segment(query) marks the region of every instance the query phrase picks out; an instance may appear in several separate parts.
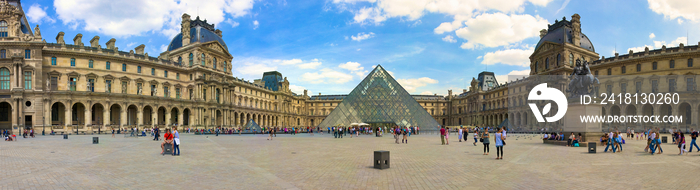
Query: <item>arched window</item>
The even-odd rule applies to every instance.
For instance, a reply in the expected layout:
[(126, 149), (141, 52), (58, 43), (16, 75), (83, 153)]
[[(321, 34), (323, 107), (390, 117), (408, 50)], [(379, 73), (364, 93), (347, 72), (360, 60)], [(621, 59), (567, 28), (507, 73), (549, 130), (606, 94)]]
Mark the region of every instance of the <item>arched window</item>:
[(182, 59), (181, 57), (178, 57), (178, 63), (177, 61), (178, 65), (181, 65)]
[(556, 65), (559, 66), (560, 66), (561, 56), (559, 53), (557, 56)]
[(51, 65), (55, 66), (56, 64), (57, 66), (57, 58), (56, 57), (52, 57), (51, 60)]
[(71, 67), (75, 67), (76, 66), (75, 62), (75, 58), (71, 58), (70, 61), (70, 65)]
[(206, 62), (205, 58), (206, 58), (205, 54), (202, 53), (201, 56), (201, 64), (202, 66), (206, 66)]
[(31, 59), (31, 50), (27, 49), (25, 49), (25, 59)]
[(0, 89), (5, 90), (9, 90), (10, 88), (10, 74), (9, 69), (5, 68), (0, 68)]
[(574, 58), (573, 54), (570, 54), (569, 57), (569, 65), (573, 67), (574, 65)]
[(189, 55), (189, 66), (193, 66), (193, 55), (191, 52)]
[(213, 68), (216, 69), (217, 67), (217, 59), (215, 58), (213, 58)]
[(549, 69), (549, 60), (550, 59), (546, 58), (545, 63), (545, 69)]
[(6, 21), (0, 21), (0, 37), (8, 37), (8, 25)]
[(0, 50), (0, 58), (6, 58), (6, 51), (7, 50), (4, 49)]

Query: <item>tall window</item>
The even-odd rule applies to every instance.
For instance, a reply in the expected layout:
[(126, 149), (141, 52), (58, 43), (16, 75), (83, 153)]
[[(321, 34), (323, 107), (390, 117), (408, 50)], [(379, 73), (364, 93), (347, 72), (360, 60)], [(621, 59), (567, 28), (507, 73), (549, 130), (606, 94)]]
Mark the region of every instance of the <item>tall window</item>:
[(535, 72), (537, 72), (539, 68), (538, 66), (538, 62), (536, 61), (535, 65), (534, 69), (535, 67)]
[(137, 93), (138, 95), (142, 95), (143, 85), (142, 83), (137, 83)]
[(653, 80), (651, 81), (652, 83), (652, 91), (653, 93), (657, 93), (658, 91), (658, 80)]
[(175, 90), (176, 92), (176, 99), (180, 99), (181, 91), (180, 93), (180, 88), (176, 88)]
[(193, 55), (191, 52), (189, 55), (189, 66), (193, 66)]
[[(55, 66), (56, 64), (57, 66), (57, 58), (56, 57), (52, 57), (51, 60), (51, 65)], [(4, 58), (3, 56), (2, 58)]]
[(77, 82), (77, 78), (69, 78), (69, 83), (70, 91), (76, 91)]
[(621, 93), (623, 94), (627, 93), (626, 92), (627, 83), (622, 83), (620, 84), (621, 88)]
[(182, 60), (183, 59), (179, 56), (177, 61), (178, 65), (181, 65)]
[(137, 66), (137, 73), (141, 73), (141, 66)]
[(94, 92), (94, 89), (95, 79), (88, 79), (88, 84), (89, 86), (88, 91), (93, 92)]
[(111, 68), (111, 64), (108, 60), (106, 63), (106, 70), (110, 70)]
[(608, 68), (607, 71), (607, 75), (611, 75), (611, 68)]
[(686, 84), (687, 86), (687, 91), (695, 91), (695, 85), (694, 78), (689, 78), (685, 79), (687, 80)]
[(202, 53), (201, 56), (201, 64), (202, 66), (206, 66), (206, 61), (205, 63), (206, 60), (205, 59), (206, 57), (204, 53)]
[(573, 54), (570, 54), (569, 57), (569, 65), (573, 67), (574, 65), (574, 58)]
[(658, 66), (657, 62), (653, 62), (652, 65), (652, 70), (657, 70), (657, 66)]
[(180, 78), (180, 77), (179, 73), (176, 73), (176, 79), (179, 80)]
[(89, 68), (93, 68), (94, 64), (94, 61), (93, 60), (89, 60)]
[(675, 92), (676, 90), (676, 80), (674, 79), (669, 79), (669, 92)]
[(561, 56), (559, 53), (557, 56), (556, 65), (559, 66), (560, 66)]
[(155, 96), (156, 94), (156, 85), (151, 85), (151, 96)]
[(169, 87), (165, 86), (163, 87), (164, 91), (164, 97), (169, 97)]
[(32, 72), (29, 71), (25, 71), (24, 74), (25, 85), (25, 89), (29, 90), (30, 89), (32, 88)]
[(687, 60), (687, 66), (689, 67), (693, 67), (693, 60), (694, 59), (690, 58)]
[(642, 88), (642, 83), (641, 81), (637, 81), (636, 83), (635, 81), (635, 87), (636, 93), (640, 93)]
[(612, 93), (612, 85), (606, 85), (606, 91), (608, 95), (611, 95)]
[(109, 80), (104, 81), (106, 82), (106, 90), (104, 90), (108, 93), (111, 93), (112, 86), (112, 82), (113, 81)]
[(598, 76), (599, 71), (597, 69), (595, 72), (594, 70), (594, 75), (597, 76)]
[(189, 99), (192, 100), (193, 98), (193, 89), (189, 89)]
[(217, 62), (216, 58), (213, 58), (213, 68), (216, 69), (217, 67)]
[(216, 102), (219, 103), (220, 103), (220, 97), (219, 99), (220, 95), (220, 91), (217, 87), (215, 96), (216, 98)]
[(670, 60), (669, 63), (669, 68), (675, 68), (675, 60)]
[(76, 66), (75, 62), (75, 58), (71, 58), (70, 61), (70, 65), (71, 67), (75, 67)]
[(228, 61), (224, 61), (223, 68), (225, 70), (227, 70), (228, 69), (227, 62)]
[(126, 94), (127, 93), (128, 85), (127, 81), (122, 81), (122, 86), (121, 84), (122, 88), (122, 94)]
[(51, 86), (51, 90), (53, 91), (57, 91), (58, 89), (58, 77), (51, 77), (50, 82)]
[(155, 68), (152, 68), (151, 73), (154, 77), (155, 75)]
[(122, 71), (124, 71), (125, 72), (127, 68), (127, 65), (126, 64), (122, 64)]
[(7, 50), (4, 49), (0, 50), (0, 58), (6, 58), (6, 51)]
[(164, 70), (164, 77), (167, 78), (168, 76), (168, 71), (166, 70)]
[(6, 21), (0, 21), (0, 37), (8, 37), (8, 25)]
[(621, 69), (621, 73), (624, 73), (622, 74), (626, 73), (626, 66), (622, 66)]
[(641, 64), (637, 64), (636, 67), (637, 72), (641, 72)]
[(31, 50), (27, 49), (25, 49), (25, 59), (31, 59)]
[(546, 58), (545, 63), (545, 69), (549, 69), (549, 60), (550, 59)]

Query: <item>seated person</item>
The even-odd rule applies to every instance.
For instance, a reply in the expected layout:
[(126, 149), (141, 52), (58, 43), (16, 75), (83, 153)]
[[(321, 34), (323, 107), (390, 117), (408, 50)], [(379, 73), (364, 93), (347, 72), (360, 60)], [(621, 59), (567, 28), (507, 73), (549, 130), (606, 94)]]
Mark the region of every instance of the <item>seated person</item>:
[(170, 129), (166, 129), (166, 133), (164, 135), (164, 141), (161, 145), (162, 150), (161, 154), (163, 154), (164, 150), (164, 146), (167, 142), (167, 144), (172, 144), (173, 142), (173, 135), (170, 131)]
[(543, 137), (543, 140), (548, 140), (548, 134), (545, 133)]

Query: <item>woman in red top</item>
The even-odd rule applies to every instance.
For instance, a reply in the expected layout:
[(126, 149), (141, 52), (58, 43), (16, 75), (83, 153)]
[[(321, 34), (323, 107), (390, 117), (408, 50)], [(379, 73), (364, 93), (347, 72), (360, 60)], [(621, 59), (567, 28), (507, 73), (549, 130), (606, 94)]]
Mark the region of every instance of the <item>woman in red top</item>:
[(167, 142), (168, 143), (172, 144), (173, 140), (173, 136), (171, 132), (170, 133), (170, 129), (166, 129), (166, 132), (164, 136), (164, 141), (161, 145), (162, 150), (161, 154), (163, 154), (164, 150), (164, 146)]

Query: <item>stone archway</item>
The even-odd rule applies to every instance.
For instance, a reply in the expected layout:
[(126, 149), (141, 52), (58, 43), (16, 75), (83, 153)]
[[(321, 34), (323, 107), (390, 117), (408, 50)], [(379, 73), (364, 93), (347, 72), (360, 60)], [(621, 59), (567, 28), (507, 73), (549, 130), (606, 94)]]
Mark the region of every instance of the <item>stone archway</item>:
[(115, 125), (121, 125), (121, 106), (118, 104), (113, 104), (110, 108), (110, 123), (108, 124)]
[(144, 107), (142, 111), (143, 124), (146, 126), (150, 126), (154, 125), (153, 112), (153, 111), (152, 107), (147, 105), (147, 106)]
[(166, 111), (165, 107), (162, 106), (158, 108), (157, 117), (158, 117), (157, 120), (156, 124), (159, 125), (165, 125), (166, 123)]
[(187, 126), (191, 125), (190, 124), (190, 112), (189, 108), (185, 108), (183, 111), (183, 121), (182, 125)]
[[(51, 125), (58, 125), (62, 126), (66, 124), (65, 117), (65, 111), (66, 109), (64, 104), (60, 102), (55, 102), (51, 107)], [(9, 121), (11, 121), (11, 116)]]
[(132, 104), (127, 107), (127, 121), (126, 125), (134, 125), (134, 126), (138, 124), (138, 108), (134, 105)]
[(99, 103), (94, 103), (96, 104), (93, 104), (91, 112), (91, 119), (93, 124), (98, 125), (102, 125), (104, 120), (102, 119), (103, 117), (104, 109), (103, 105)]
[(0, 102), (0, 129), (4, 129), (9, 130), (12, 128), (12, 112), (11, 114), (12, 107), (10, 103), (6, 102)]
[(74, 104), (73, 105), (71, 109), (71, 125), (84, 125), (85, 123), (85, 114), (86, 108), (83, 103), (78, 102)]
[(170, 115), (170, 124), (177, 125), (177, 126), (182, 125), (179, 122), (179, 109), (177, 107), (173, 107), (171, 110)]

